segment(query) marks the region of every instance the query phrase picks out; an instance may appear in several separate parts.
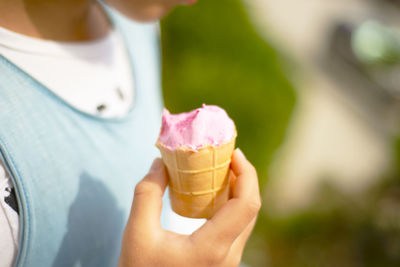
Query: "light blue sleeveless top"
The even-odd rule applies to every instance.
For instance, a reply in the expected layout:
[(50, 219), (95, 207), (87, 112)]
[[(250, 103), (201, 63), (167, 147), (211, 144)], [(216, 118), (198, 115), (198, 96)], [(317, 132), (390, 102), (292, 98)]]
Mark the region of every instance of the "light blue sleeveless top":
[(119, 257), (121, 237), (129, 214), (135, 184), (146, 174), (153, 159), (159, 155), (154, 145), (159, 132), (162, 104), (160, 92), (160, 70), (156, 29), (155, 25), (134, 23), (113, 12), (112, 20), (124, 38), (131, 60), (135, 83), (134, 106), (125, 117), (120, 119), (105, 119), (83, 113), (69, 105), (27, 74), (0, 55), (0, 157), (9, 173), (16, 188), (20, 214), (20, 245), (16, 266), (44, 267), (49, 266), (116, 266)]

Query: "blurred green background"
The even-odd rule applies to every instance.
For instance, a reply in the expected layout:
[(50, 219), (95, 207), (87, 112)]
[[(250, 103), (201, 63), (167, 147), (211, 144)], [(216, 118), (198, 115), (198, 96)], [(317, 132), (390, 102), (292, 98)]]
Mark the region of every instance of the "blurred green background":
[[(297, 100), (294, 87), (289, 81), (290, 72), (282, 66), (282, 57), (274, 48), (258, 35), (250, 21), (242, 2), (238, 0), (201, 0), (195, 6), (178, 8), (162, 21), (161, 26), (163, 65), (163, 85), (165, 106), (173, 113), (188, 111), (199, 107), (202, 103), (219, 105), (225, 109), (235, 122), (238, 130), (237, 146), (243, 150), (258, 171), (262, 194), (268, 186), (268, 172), (273, 155), (282, 143)], [(284, 217), (278, 216), (269, 210), (265, 199), (254, 231), (245, 250), (243, 263), (250, 266), (400, 266), (400, 256), (399, 213), (387, 211), (388, 204), (394, 210), (400, 210), (400, 186), (396, 171), (389, 174), (384, 174), (380, 182), (362, 195), (353, 196), (346, 194), (329, 184), (321, 185), (316, 201), (307, 208)]]
[(272, 154), (281, 142), (296, 99), (293, 87), (288, 81), (280, 66), (277, 52), (260, 38), (254, 30), (240, 1), (236, 0), (203, 0), (192, 7), (178, 8), (162, 22), (163, 85), (165, 105), (172, 113), (187, 111), (200, 107), (202, 103), (219, 105), (224, 108), (236, 123), (238, 134), (237, 144), (257, 167), (263, 183), (267, 178), (266, 174), (267, 166)]

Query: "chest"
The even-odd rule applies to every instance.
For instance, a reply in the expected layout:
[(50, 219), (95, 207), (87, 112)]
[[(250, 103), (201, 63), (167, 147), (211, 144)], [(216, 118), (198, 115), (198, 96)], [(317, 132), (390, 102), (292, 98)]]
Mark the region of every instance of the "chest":
[(129, 53), (135, 76), (136, 95), (132, 108), (123, 119), (103, 119), (79, 111), (55, 95), (30, 76), (4, 58), (0, 56), (0, 158), (4, 163), (14, 183), (20, 209), (20, 249), (18, 253), (17, 266), (44, 266), (108, 266), (115, 265), (118, 258), (120, 241), (132, 199), (134, 186), (145, 174), (151, 162), (158, 154), (154, 146), (159, 130), (162, 103), (160, 94), (157, 44), (152, 25), (123, 25), (124, 31), (130, 33), (127, 43), (130, 48)]

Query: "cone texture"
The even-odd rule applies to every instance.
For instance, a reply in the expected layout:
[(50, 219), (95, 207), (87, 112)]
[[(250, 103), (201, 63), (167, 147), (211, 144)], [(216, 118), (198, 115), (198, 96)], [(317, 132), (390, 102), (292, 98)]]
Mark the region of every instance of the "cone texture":
[(210, 218), (229, 199), (229, 167), (235, 143), (235, 138), (230, 142), (216, 147), (210, 146), (202, 148), (197, 151), (185, 148), (179, 148), (172, 151), (158, 142), (157, 145), (161, 152), (164, 163), (166, 165), (169, 176), (169, 193), (172, 209), (179, 215), (192, 218)]

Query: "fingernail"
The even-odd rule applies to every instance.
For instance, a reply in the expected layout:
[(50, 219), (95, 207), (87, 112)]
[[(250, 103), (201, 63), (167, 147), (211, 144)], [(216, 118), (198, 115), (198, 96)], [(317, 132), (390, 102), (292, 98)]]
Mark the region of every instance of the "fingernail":
[(163, 163), (161, 159), (160, 158), (156, 158), (153, 162), (149, 172), (156, 172), (160, 170), (163, 166)]
[(238, 156), (244, 159), (246, 159), (246, 158), (244, 154), (239, 147), (238, 149), (237, 147), (236, 151)]

